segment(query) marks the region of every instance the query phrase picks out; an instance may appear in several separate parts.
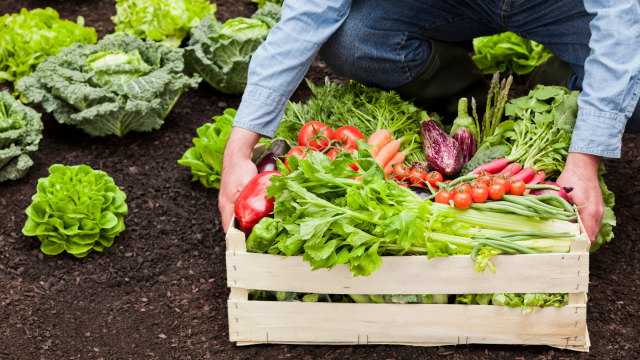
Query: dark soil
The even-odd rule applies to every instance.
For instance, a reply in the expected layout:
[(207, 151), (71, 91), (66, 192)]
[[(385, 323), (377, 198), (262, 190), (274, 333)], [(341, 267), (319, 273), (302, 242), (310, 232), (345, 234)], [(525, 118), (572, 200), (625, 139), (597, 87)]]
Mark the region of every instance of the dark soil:
[[(59, 124), (48, 114), (43, 114), (45, 129), (39, 152), (32, 154), (35, 165), (24, 179), (0, 184), (0, 359), (124, 359), (279, 358), (304, 359), (321, 358), (394, 359), (427, 358), (518, 359), (639, 358), (640, 325), (634, 319), (639, 313), (640, 273), (637, 237), (638, 187), (640, 180), (640, 138), (626, 135), (622, 159), (607, 160), (606, 182), (617, 195), (615, 241), (592, 255), (588, 319), (592, 344), (591, 353), (584, 354), (541, 346), (495, 346), (475, 345), (439, 348), (426, 348), (402, 346), (301, 346), (279, 345), (239, 347), (228, 341), (226, 302), (228, 296), (224, 258), (225, 242), (217, 206), (217, 191), (204, 189), (199, 183), (192, 183), (188, 168), (175, 163), (190, 146), (197, 128), (228, 107), (237, 108), (241, 97), (220, 94), (205, 85), (182, 96), (160, 130), (148, 133), (137, 133), (124, 137), (91, 138), (77, 129)], [(112, 247), (78, 260), (71, 255), (45, 256), (39, 250), (40, 241), (20, 234), (26, 219), (24, 211), (36, 189), (37, 180), (48, 175), (47, 167), (56, 163), (68, 165), (84, 164), (107, 171), (127, 194), (130, 212), (126, 219), (127, 228)], [(63, 18), (85, 17), (87, 25), (96, 27), (101, 36), (114, 30), (109, 17), (115, 15), (114, 1), (30, 1), (4, 0), (1, 12), (18, 12), (20, 8), (55, 7)], [(238, 16), (251, 16), (256, 7), (247, 0), (219, 0), (217, 16), (221, 21)], [(306, 76), (318, 85), (327, 75), (339, 80), (317, 59)], [(311, 96), (308, 87), (302, 84), (292, 99), (299, 102)]]

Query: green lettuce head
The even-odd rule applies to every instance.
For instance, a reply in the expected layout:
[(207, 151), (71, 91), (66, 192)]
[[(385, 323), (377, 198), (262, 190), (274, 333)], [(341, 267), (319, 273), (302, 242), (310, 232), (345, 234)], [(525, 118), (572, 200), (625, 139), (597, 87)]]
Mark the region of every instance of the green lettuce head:
[(84, 18), (80, 15), (75, 22), (60, 19), (58, 13), (52, 8), (31, 10), (22, 9), (20, 14), (5, 15), (0, 18), (0, 83), (10, 81), (17, 85), (17, 81), (33, 72), (46, 57), (55, 55), (63, 48), (78, 42), (86, 44), (95, 44), (97, 40), (97, 32), (92, 28), (84, 27)]
[(26, 98), (32, 102), (41, 102), (45, 110), (53, 113), (58, 122), (72, 125), (80, 128), (92, 136), (104, 136), (112, 134), (122, 136), (131, 131), (149, 131), (158, 129), (182, 93), (192, 87), (196, 87), (202, 79), (197, 74), (190, 78), (179, 72), (183, 69), (183, 50), (171, 48), (154, 42), (150, 40), (145, 42), (134, 36), (122, 34), (106, 38), (94, 45), (75, 44), (62, 50), (58, 55), (49, 57), (43, 61), (34, 73), (18, 82), (18, 90), (23, 92)]
[(0, 94), (0, 183), (6, 180), (16, 180), (24, 176), (33, 164), (33, 162), (27, 154), (34, 151), (38, 150), (38, 145), (42, 137), (43, 125), (41, 121), (41, 115), (33, 109), (25, 106), (18, 100), (14, 99), (12, 95), (7, 91), (2, 91)]
[(191, 172), (193, 176), (192, 181), (199, 181), (204, 187), (220, 189), (222, 162), (224, 150), (233, 125), (234, 118), (237, 110), (231, 109), (224, 110), (224, 115), (214, 117), (215, 123), (208, 123), (197, 129), (198, 137), (193, 139), (194, 147), (187, 150), (178, 164), (191, 167)]
[(57, 164), (50, 167), (49, 171), (51, 175), (38, 181), (37, 192), (32, 198), (33, 202), (26, 210), (28, 218), (22, 231), (25, 236), (37, 236), (41, 243), (41, 251), (48, 255), (56, 255), (65, 251), (77, 257), (83, 257), (93, 250), (102, 252), (105, 247), (111, 247), (115, 237), (125, 230), (124, 217), (129, 212), (125, 202), (126, 196), (115, 184), (112, 178), (102, 171), (92, 169), (87, 165), (67, 166)]
[(198, 27), (191, 29), (191, 38), (185, 52), (185, 73), (190, 74), (198, 73), (213, 87), (222, 92), (232, 94), (241, 94), (246, 87), (249, 63), (253, 54), (265, 40), (270, 30), (280, 19), (280, 7), (268, 2), (264, 7), (256, 12), (250, 19), (244, 18), (231, 19), (222, 24), (209, 17), (205, 18)]
[(526, 75), (530, 73), (540, 64), (552, 56), (552, 53), (542, 45), (530, 40), (524, 39), (511, 32), (507, 32), (499, 34), (476, 38), (473, 41), (473, 46), (476, 55), (472, 58), (484, 74), (492, 74), (499, 70), (501, 74), (509, 74)]
[(117, 15), (111, 18), (116, 25), (115, 30), (121, 32), (141, 38), (149, 38), (177, 49), (182, 41), (188, 34), (190, 29), (199, 25), (200, 21), (207, 16), (213, 16), (216, 10), (216, 4), (212, 4), (207, 0), (117, 0), (116, 7)]

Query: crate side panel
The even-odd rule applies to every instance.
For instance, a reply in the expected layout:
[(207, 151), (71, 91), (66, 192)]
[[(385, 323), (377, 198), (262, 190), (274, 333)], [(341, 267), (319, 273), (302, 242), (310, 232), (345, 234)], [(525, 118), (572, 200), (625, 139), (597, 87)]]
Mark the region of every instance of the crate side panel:
[(383, 257), (383, 265), (368, 277), (353, 277), (349, 271), (348, 265), (339, 265), (330, 270), (322, 269), (312, 272), (310, 265), (297, 256), (286, 258), (267, 254), (235, 253), (228, 252), (226, 256), (228, 286), (252, 289), (337, 294), (412, 294), (421, 293), (444, 294), (469, 293), (563, 293), (587, 292), (588, 288), (589, 253), (550, 254), (534, 255), (509, 255), (497, 256), (491, 259), (497, 270), (494, 275), (489, 269), (483, 273), (476, 273), (470, 256), (454, 256), (429, 259), (423, 256)]
[(501, 306), (367, 304), (275, 302), (247, 301), (228, 301), (230, 324), (230, 340), (255, 343), (294, 343), (387, 344), (396, 343), (465, 344), (477, 343), (490, 344), (543, 344), (559, 346), (586, 346), (586, 305), (538, 309), (532, 313), (523, 315), (520, 309), (511, 309)]

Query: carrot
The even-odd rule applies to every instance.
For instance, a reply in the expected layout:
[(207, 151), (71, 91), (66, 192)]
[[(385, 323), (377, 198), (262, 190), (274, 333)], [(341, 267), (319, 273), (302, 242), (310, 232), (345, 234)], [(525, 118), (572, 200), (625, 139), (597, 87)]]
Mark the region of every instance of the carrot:
[(397, 152), (393, 157), (384, 167), (384, 171), (386, 176), (390, 175), (393, 169), (393, 164), (398, 164), (403, 162), (405, 158), (405, 156), (404, 152)]
[(379, 165), (383, 167), (398, 153), (401, 143), (400, 141), (396, 140), (392, 140), (379, 151), (378, 155), (374, 158)]
[(493, 174), (497, 173), (503, 169), (509, 164), (506, 158), (502, 158), (495, 160), (485, 164), (479, 166), (474, 170), (470, 173), (473, 174), (480, 174), (484, 171), (486, 171), (492, 174)]
[(370, 136), (367, 144), (374, 146), (369, 150), (374, 158), (375, 158), (382, 149), (385, 146), (392, 141), (392, 139), (390, 131), (386, 129), (382, 129), (377, 131)]

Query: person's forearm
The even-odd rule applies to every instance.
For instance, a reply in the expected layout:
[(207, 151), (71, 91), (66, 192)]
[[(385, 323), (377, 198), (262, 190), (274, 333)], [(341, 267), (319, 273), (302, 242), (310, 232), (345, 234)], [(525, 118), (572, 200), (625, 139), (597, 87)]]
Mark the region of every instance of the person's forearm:
[(223, 165), (228, 161), (232, 161), (235, 159), (243, 158), (245, 159), (250, 158), (253, 149), (261, 137), (261, 135), (252, 131), (239, 127), (233, 127), (226, 146), (225, 149), (223, 159)]
[(579, 171), (588, 176), (597, 175), (598, 171), (601, 161), (602, 157), (595, 155), (576, 152), (570, 152), (567, 158), (566, 164), (565, 166), (571, 169), (575, 169)]

